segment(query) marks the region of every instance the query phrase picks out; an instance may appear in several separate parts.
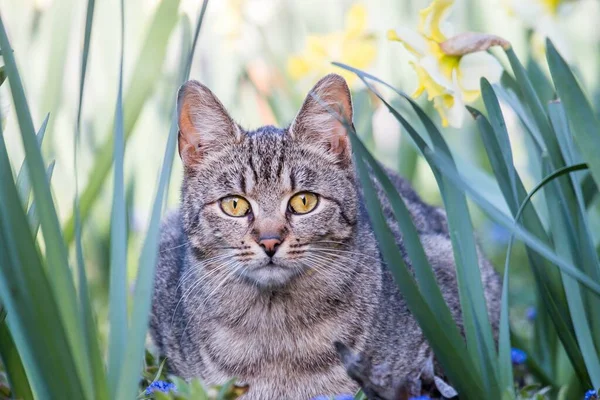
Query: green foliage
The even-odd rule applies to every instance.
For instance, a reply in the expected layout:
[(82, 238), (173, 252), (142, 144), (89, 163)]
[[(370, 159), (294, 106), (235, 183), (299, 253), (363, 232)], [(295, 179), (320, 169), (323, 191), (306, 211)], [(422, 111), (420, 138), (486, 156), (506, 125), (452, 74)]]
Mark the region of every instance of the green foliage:
[[(419, 243), (409, 241), (415, 231), (405, 221), (405, 210), (398, 206), (399, 195), (388, 185), (376, 162), (366, 151), (355, 135), (351, 132), (359, 176), (365, 188), (365, 198), (385, 260), (394, 270), (405, 268), (400, 252), (389, 245), (391, 232), (383, 222), (377, 198), (368, 194), (372, 189), (367, 170), (372, 169), (393, 204), (399, 227), (407, 241), (407, 250), (420, 289), (415, 292), (414, 279), (405, 273), (397, 283), (451, 381), (465, 398), (483, 398), (475, 389), (481, 384), (488, 398), (544, 398), (547, 394), (583, 396), (584, 389), (600, 386), (600, 336), (597, 332), (600, 315), (596, 312), (600, 298), (600, 265), (587, 218), (590, 202), (583, 195), (587, 175), (580, 171), (589, 169), (597, 184), (597, 148), (600, 144), (599, 126), (592, 110), (569, 67), (548, 41), (548, 61), (559, 98), (544, 106), (530, 80), (532, 73), (537, 82), (546, 82), (539, 67), (526, 72), (511, 48), (506, 52), (514, 73), (502, 81), (513, 82), (512, 86), (492, 86), (483, 78), (481, 88), (487, 116), (473, 108), (469, 109), (476, 121), (494, 174), (510, 212), (512, 219), (478, 192), (476, 183), (458, 171), (452, 153), (441, 134), (428, 117), (411, 98), (376, 77), (342, 64), (336, 65), (354, 72), (383, 103), (406, 130), (434, 173), (444, 202), (455, 253), (468, 358), (462, 362), (474, 364), (470, 374), (452, 374), (451, 369), (464, 370), (443, 356), (449, 349), (440, 350), (438, 345), (443, 343), (458, 352), (464, 350), (465, 342), (459, 337), (442, 338), (431, 332), (430, 326), (447, 318), (444, 312), (436, 312), (436, 321), (423, 321), (419, 314), (432, 309), (433, 303), (423, 299), (438, 291), (424, 286), (418, 277), (425, 274), (431, 279), (430, 267), (420, 252), (408, 250)], [(509, 295), (510, 256), (513, 237), (524, 241), (541, 306), (540, 314), (550, 316), (535, 324), (534, 339), (542, 342), (533, 347), (522, 338), (513, 338), (528, 354), (531, 373), (548, 386), (542, 389), (527, 387), (515, 392), (510, 352)], [(493, 220), (505, 226), (512, 234), (505, 265), (498, 353), (490, 341), (490, 327), (484, 308), (475, 311), (475, 305), (483, 306), (478, 271), (469, 217), (463, 194), (468, 195)], [(513, 160), (511, 144), (497, 93), (511, 98), (510, 105), (520, 117), (532, 139), (534, 156), (541, 161), (545, 178), (528, 194)], [(372, 81), (385, 86), (409, 103), (425, 128), (420, 132), (374, 88)], [(545, 193), (543, 200), (534, 204), (529, 199), (540, 190)], [(548, 214), (548, 221), (541, 220), (539, 209)], [(562, 351), (567, 359), (557, 360)], [(454, 324), (445, 322), (446, 330)]]
[[(500, 86), (481, 81), (482, 109), (471, 108), (492, 173), (478, 170), (467, 176), (459, 167), (465, 164), (427, 114), (413, 99), (376, 77), (342, 64), (338, 65), (357, 74), (374, 96), (390, 111), (414, 146), (403, 142), (399, 167), (413, 177), (419, 154), (430, 166), (447, 212), (453, 246), (464, 325), (464, 337), (451, 317), (406, 206), (370, 150), (375, 146), (369, 125), (357, 123), (358, 131), (349, 128), (359, 178), (365, 190), (365, 202), (384, 259), (453, 386), (466, 399), (581, 398), (586, 389), (600, 387), (600, 263), (589, 215), (594, 208), (600, 182), (600, 141), (598, 117), (571, 68), (548, 41), (547, 58), (551, 80), (545, 74), (543, 66), (530, 61), (525, 69), (511, 48), (506, 53), (513, 73), (506, 73)], [(5, 64), (0, 69), (0, 84), (9, 81), (26, 159), (15, 178), (0, 123), (0, 353), (7, 380), (0, 377), (0, 394), (17, 398), (122, 399), (143, 398), (168, 399), (234, 399), (248, 389), (231, 382), (207, 389), (199, 380), (186, 381), (169, 375), (164, 363), (145, 350), (153, 276), (158, 252), (159, 226), (176, 149), (177, 121), (173, 104), (168, 111), (171, 123), (146, 236), (143, 242), (133, 294), (129, 295), (127, 266), (130, 241), (125, 166), (126, 144), (153, 88), (177, 22), (178, 0), (162, 0), (155, 10), (127, 88), (123, 90), (124, 24), (124, 0), (119, 11), (121, 36), (119, 80), (114, 115), (109, 134), (92, 163), (91, 174), (79, 197), (78, 162), (82, 108), (96, 1), (88, 0), (74, 135), (74, 160), (76, 191), (71, 219), (61, 228), (50, 186), (55, 162), (43, 159), (42, 142), (52, 120), (48, 115), (36, 131), (8, 35), (0, 16), (0, 47)], [(110, 328), (105, 362), (101, 323), (96, 316), (92, 288), (88, 281), (89, 263), (83, 251), (82, 229), (113, 167), (108, 308)], [(479, 271), (472, 210), (467, 198), (511, 233), (505, 261), (498, 346), (487, 314)], [(538, 313), (531, 337), (525, 337), (511, 326), (511, 276), (526, 267), (532, 273)], [(528, 192), (523, 174), (515, 165), (514, 146), (500, 101), (515, 111), (527, 134), (529, 158), (539, 161), (540, 181)], [(188, 20), (183, 17), (177, 86), (188, 79), (208, 1), (204, 1), (192, 35)], [(390, 202), (412, 269), (407, 266), (387, 225), (370, 176), (376, 176)], [(62, 73), (57, 66), (64, 54), (64, 43), (58, 43), (48, 69), (47, 96), (42, 103), (49, 108), (54, 97), (60, 98)], [(177, 386), (177, 393), (154, 393), (146, 397), (145, 388), (153, 382), (168, 379)], [(355, 98), (356, 115), (365, 120), (370, 116), (369, 92), (363, 90)], [(482, 190), (476, 173), (495, 183), (503, 208)], [(516, 264), (511, 253), (516, 239), (525, 245), (526, 266)], [(525, 366), (513, 367), (510, 348), (521, 348), (529, 355)], [(64, 37), (71, 22), (68, 13), (55, 15), (58, 37)], [(397, 98), (389, 102), (377, 88), (389, 88)], [(68, 248), (74, 242), (75, 260), (69, 260)]]

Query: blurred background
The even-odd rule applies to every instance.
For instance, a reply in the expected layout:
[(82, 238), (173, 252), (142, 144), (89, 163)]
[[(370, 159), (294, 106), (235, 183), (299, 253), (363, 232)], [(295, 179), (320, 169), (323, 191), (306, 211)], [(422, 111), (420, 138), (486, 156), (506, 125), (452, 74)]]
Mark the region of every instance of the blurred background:
[[(401, 26), (417, 29), (420, 10), (429, 4), (429, 0), (372, 0), (360, 2), (348, 0), (213, 0), (209, 3), (190, 76), (210, 87), (240, 124), (250, 129), (265, 124), (286, 125), (292, 120), (308, 91), (322, 74), (344, 71), (329, 64), (335, 60), (360, 68), (411, 94), (418, 84), (406, 50), (400, 43), (387, 40), (387, 31)], [(0, 0), (0, 10), (11, 40), (37, 128), (49, 112), (50, 117), (43, 148), (46, 161), (56, 160), (52, 184), (60, 218), (67, 227), (72, 215), (76, 171), (79, 177), (81, 192), (88, 191), (89, 214), (83, 230), (84, 250), (101, 321), (105, 321), (110, 239), (111, 173), (93, 191), (89, 185), (103, 180), (98, 161), (112, 133), (119, 69), (119, 0), (97, 1), (83, 108), (78, 171), (73, 168), (73, 141), (78, 100), (80, 64), (87, 2), (79, 0)], [(182, 63), (181, 49), (200, 10), (201, 0), (126, 0), (125, 5), (125, 57), (124, 106), (127, 141), (125, 167), (130, 231), (129, 256), (135, 262), (148, 220), (175, 99), (177, 76)], [(600, 2), (596, 0), (457, 0), (449, 19), (457, 33), (470, 30), (496, 34), (510, 41), (521, 59), (546, 70), (542, 40), (548, 35), (575, 69), (596, 106), (600, 101)], [(361, 81), (345, 72), (353, 91), (357, 132), (380, 160), (406, 177), (426, 200), (437, 205), (442, 203), (432, 173), (419, 157), (393, 117), (365, 89)], [(488, 198), (501, 198), (494, 180), (484, 173), (490, 168), (477, 129), (469, 117), (461, 128), (443, 129), (454, 152), (461, 158), (460, 169), (479, 181)], [(490, 223), (475, 207), (472, 213), (482, 246), (500, 270), (508, 239), (506, 231)], [(530, 189), (541, 177), (527, 158), (523, 130), (511, 109), (503, 107), (517, 163)], [(8, 149), (16, 171), (22, 160), (23, 152), (7, 84), (0, 91), (3, 122)], [(528, 272), (515, 266), (511, 302), (516, 326), (525, 320), (534, 297)], [(176, 158), (166, 208), (177, 208), (182, 170), (180, 159)], [(434, 108), (421, 95), (418, 102), (440, 123)], [(400, 108), (406, 107), (387, 92), (383, 92)], [(494, 52), (506, 66), (501, 52)], [(472, 106), (483, 109), (478, 100)]]

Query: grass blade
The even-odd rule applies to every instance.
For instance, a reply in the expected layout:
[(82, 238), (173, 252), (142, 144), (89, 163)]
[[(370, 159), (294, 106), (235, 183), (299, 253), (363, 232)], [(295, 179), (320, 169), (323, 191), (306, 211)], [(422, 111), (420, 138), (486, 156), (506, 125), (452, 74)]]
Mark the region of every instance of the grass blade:
[[(513, 396), (515, 395), (514, 386), (514, 378), (511, 357), (510, 324), (509, 311), (509, 273), (510, 269), (508, 261), (510, 257), (507, 255), (507, 261), (505, 266), (501, 302), (501, 312), (499, 328), (498, 351), (499, 382), (501, 390), (505, 391), (508, 390)], [(510, 255), (510, 248), (512, 245), (512, 237), (509, 246), (509, 251), (506, 253)]]
[[(17, 185), (21, 199), (26, 206), (28, 205), (31, 193), (31, 186), (27, 170), (27, 166), (25, 160), (24, 160), (18, 173), (17, 178)], [(50, 114), (47, 114), (41, 126), (36, 135), (38, 144), (41, 150), (41, 148), (50, 116)]]
[[(436, 170), (435, 165), (430, 163), (439, 186), (446, 208), (451, 240), (453, 245), (459, 290), (463, 322), (467, 341), (467, 348), (471, 357), (477, 364), (483, 376), (490, 380), (486, 388), (489, 394), (498, 393), (497, 374), (496, 366), (486, 361), (496, 358), (491, 327), (488, 316), (479, 267), (479, 260), (476, 250), (472, 226), (464, 194), (459, 191), (452, 185)], [(388, 109), (405, 128), (422, 152), (429, 147), (421, 137), (395, 109), (367, 82), (366, 78), (376, 81), (385, 85), (407, 100), (425, 127), (436, 151), (442, 152), (452, 159), (450, 152), (442, 136), (429, 118), (409, 96), (399, 91), (375, 77), (343, 64), (335, 63), (333, 64), (356, 73), (372, 92), (385, 104)], [(473, 308), (469, 307), (470, 302), (474, 304)]]
[(95, 398), (100, 400), (109, 399), (105, 367), (98, 337), (98, 330), (91, 304), (81, 238), (82, 232), (79, 210), (79, 197), (78, 158), (83, 100), (91, 38), (93, 19), (95, 8), (95, 0), (88, 0), (86, 12), (86, 20), (80, 74), (78, 106), (74, 134), (73, 162), (75, 177), (74, 215), (75, 227), (75, 250), (78, 275), (78, 281), (81, 316), (83, 323), (83, 329), (91, 375), (92, 375)]
[[(165, 189), (170, 178), (177, 140), (178, 127), (176, 109), (172, 110), (172, 121), (166, 147), (157, 190), (152, 210), (149, 227), (139, 260), (138, 274), (133, 297), (134, 298), (131, 322), (127, 342), (127, 351), (115, 398), (121, 400), (127, 400), (134, 397), (136, 393), (137, 379), (136, 369), (141, 363), (143, 357), (145, 339), (148, 327), (151, 304), (154, 275), (158, 254), (158, 248), (160, 219), (165, 199)], [(186, 55), (187, 61), (182, 63), (183, 67), (180, 78), (181, 83), (188, 79), (191, 64), (201, 26), (203, 22), (208, 0), (204, 0), (198, 19), (193, 46)]]
[(547, 44), (547, 58), (553, 80), (560, 98), (564, 106), (569, 119), (573, 134), (577, 142), (584, 158), (590, 167), (590, 171), (596, 183), (600, 183), (600, 150), (599, 123), (590, 104), (566, 62), (560, 55), (552, 43), (548, 39)]
[[(125, 141), (127, 141), (133, 132), (134, 127), (147, 99), (150, 95), (156, 83), (156, 76), (159, 76), (165, 55), (170, 34), (176, 25), (179, 0), (162, 0), (154, 13), (141, 50), (134, 67), (131, 81), (124, 95), (124, 127)], [(101, 145), (87, 181), (87, 185), (80, 196), (80, 212), (82, 222), (86, 219), (93, 205), (99, 196), (100, 191), (110, 171), (112, 165), (113, 141), (113, 126), (106, 135), (107, 140)], [(64, 232), (66, 242), (71, 243), (74, 238), (74, 215), (72, 215), (65, 225)]]
[[(362, 186), (365, 203), (384, 262), (390, 267), (396, 282), (406, 300), (412, 314), (418, 322), (450, 380), (460, 393), (468, 398), (486, 398), (486, 390), (480, 386), (481, 379), (465, 379), (464, 375), (457, 372), (464, 368), (470, 368), (469, 371), (474, 371), (472, 361), (465, 355), (464, 344), (453, 342), (447, 335), (446, 329), (440, 325), (427, 303), (420, 293), (401, 256), (395, 240), (388, 226), (382, 213), (380, 204), (366, 166), (361, 157), (355, 155), (355, 163)], [(353, 148), (359, 148), (358, 140), (353, 133), (350, 133)], [(458, 344), (462, 344), (461, 348), (457, 348)], [(462, 367), (457, 367), (459, 362)]]
[(12, 338), (12, 336), (5, 320), (0, 323), (0, 354), (3, 366), (6, 371), (11, 389), (11, 393), (13, 397), (26, 400), (33, 400), (34, 398), (25, 369), (22, 362), (21, 357)]
[[(40, 222), (36, 207), (35, 199), (31, 204), (27, 213), (27, 217), (31, 228), (32, 235), (35, 239), (39, 231), (40, 226)], [(46, 171), (46, 175), (49, 182), (51, 182), (52, 177), (55, 165), (55, 161), (52, 161), (49, 165)]]
[[(0, 299), (8, 311), (7, 320), (18, 350), (27, 369), (34, 390), (40, 399), (67, 398), (86, 399), (84, 387), (78, 376), (77, 366), (59, 308), (34, 241), (14, 182), (0, 126)], [(0, 29), (0, 40), (2, 37), (3, 29)]]
[(46, 248), (46, 258), (48, 267), (52, 272), (49, 277), (54, 295), (58, 305), (59, 317), (64, 324), (68, 342), (77, 365), (76, 372), (79, 376), (87, 394), (91, 394), (91, 381), (88, 375), (82, 372), (86, 370), (86, 363), (82, 338), (79, 334), (80, 324), (77, 299), (71, 272), (69, 267), (67, 253), (46, 175), (43, 161), (40, 149), (38, 145), (29, 108), (12, 51), (6, 51), (11, 48), (1, 16), (0, 19), (0, 46), (5, 52), (3, 56), (21, 132), (21, 136), (26, 155), (27, 166), (39, 215)]
[(114, 134), (114, 183), (111, 223), (110, 268), (109, 303), (109, 320), (110, 328), (108, 352), (108, 375), (111, 397), (115, 398), (123, 362), (126, 352), (126, 345), (128, 328), (127, 307), (127, 233), (124, 173), (124, 135), (122, 93), (124, 50), (124, 2), (121, 0), (120, 6), (121, 10), (121, 39), (120, 62), (118, 91), (115, 115)]

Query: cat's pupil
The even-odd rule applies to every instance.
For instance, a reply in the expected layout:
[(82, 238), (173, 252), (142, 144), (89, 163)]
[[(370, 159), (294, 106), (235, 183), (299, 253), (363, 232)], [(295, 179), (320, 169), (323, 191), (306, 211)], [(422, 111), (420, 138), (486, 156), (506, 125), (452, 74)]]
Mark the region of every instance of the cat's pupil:
[(301, 196), (301, 198), (304, 206), (305, 204), (306, 206), (306, 196)]
[(233, 200), (233, 207), (234, 209), (237, 208), (237, 200)]

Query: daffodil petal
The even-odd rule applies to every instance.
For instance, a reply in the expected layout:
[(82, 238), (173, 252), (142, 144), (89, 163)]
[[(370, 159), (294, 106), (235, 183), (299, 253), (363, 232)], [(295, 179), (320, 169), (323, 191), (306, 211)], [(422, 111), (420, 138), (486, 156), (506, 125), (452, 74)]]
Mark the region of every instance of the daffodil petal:
[(291, 78), (295, 80), (300, 79), (305, 76), (310, 72), (311, 68), (309, 64), (306, 59), (300, 56), (292, 56), (288, 58), (287, 65), (287, 71)]
[(367, 23), (367, 13), (366, 9), (363, 5), (359, 4), (354, 4), (348, 11), (345, 18), (346, 35), (350, 37), (357, 37), (363, 34), (366, 29)]
[(454, 3), (454, 0), (434, 0), (429, 6), (421, 10), (420, 13), (419, 32), (428, 38), (440, 43), (447, 39), (443, 31), (445, 27), (445, 21)]
[(452, 91), (454, 89), (451, 80), (444, 74), (440, 68), (440, 61), (433, 57), (428, 56), (421, 59), (419, 63), (422, 68), (426, 71), (433, 81), (448, 91)]
[(462, 56), (471, 53), (488, 50), (491, 47), (496, 46), (500, 46), (507, 50), (510, 47), (510, 43), (506, 40), (498, 36), (473, 32), (464, 32), (453, 37), (441, 43), (439, 47), (444, 54), (452, 56)]
[(503, 68), (496, 58), (487, 52), (476, 52), (461, 57), (458, 67), (458, 72), (459, 84), (463, 91), (480, 91), (480, 81), (481, 77), (487, 78), (491, 83), (495, 83), (499, 81), (503, 71)]
[(389, 30), (387, 36), (389, 40), (398, 41), (402, 43), (406, 48), (410, 52), (419, 57), (424, 56), (427, 52), (429, 47), (426, 39), (422, 35), (415, 31), (404, 27), (400, 27), (395, 30)]

